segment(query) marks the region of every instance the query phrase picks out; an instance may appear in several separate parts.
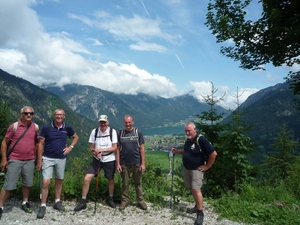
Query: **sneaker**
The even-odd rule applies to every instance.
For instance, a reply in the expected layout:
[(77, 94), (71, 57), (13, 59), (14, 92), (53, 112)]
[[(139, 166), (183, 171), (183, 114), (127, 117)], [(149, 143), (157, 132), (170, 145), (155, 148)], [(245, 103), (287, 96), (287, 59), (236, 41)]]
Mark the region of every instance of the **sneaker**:
[(112, 208), (116, 208), (116, 206), (114, 202), (113, 197), (108, 197), (106, 202), (107, 202), (108, 205)]
[(29, 203), (30, 202), (26, 202), (26, 203), (21, 205), (22, 210), (23, 210), (27, 213), (32, 213), (33, 211)]
[(119, 205), (119, 210), (123, 210), (127, 207), (127, 203), (125, 202), (121, 202), (120, 207)]
[(140, 202), (139, 205), (142, 210), (147, 210), (147, 206), (145, 202)]
[(39, 219), (45, 218), (44, 217), (46, 211), (46, 207), (45, 206), (41, 206), (39, 209), (37, 216), (38, 220)]
[(1, 206), (0, 211), (0, 218), (1, 220), (3, 210)]
[(198, 213), (197, 211), (197, 217), (194, 223), (194, 225), (203, 225), (203, 221), (204, 217), (203, 211), (202, 213)]
[(196, 205), (192, 208), (188, 208), (186, 209), (186, 213), (193, 214), (193, 213), (197, 213), (197, 209)]
[(82, 199), (77, 205), (74, 209), (74, 211), (77, 211), (75, 212), (80, 211), (82, 211), (80, 210), (86, 209), (86, 200), (84, 199)]
[(59, 211), (65, 211), (65, 207), (63, 206), (61, 201), (56, 202), (53, 206), (53, 208)]

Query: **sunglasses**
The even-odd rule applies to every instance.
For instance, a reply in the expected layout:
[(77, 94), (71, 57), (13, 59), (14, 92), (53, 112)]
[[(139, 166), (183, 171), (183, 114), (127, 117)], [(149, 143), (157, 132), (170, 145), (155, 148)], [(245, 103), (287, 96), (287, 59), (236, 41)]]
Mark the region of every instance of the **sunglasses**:
[(26, 115), (28, 116), (29, 115), (34, 115), (34, 112), (24, 112), (21, 114)]

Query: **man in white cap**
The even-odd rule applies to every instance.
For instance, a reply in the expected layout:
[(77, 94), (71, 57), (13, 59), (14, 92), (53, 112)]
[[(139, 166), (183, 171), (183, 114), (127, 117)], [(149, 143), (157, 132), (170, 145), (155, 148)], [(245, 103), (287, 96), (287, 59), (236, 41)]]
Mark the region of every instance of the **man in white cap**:
[(102, 168), (103, 168), (105, 176), (108, 180), (108, 184), (109, 196), (107, 200), (107, 204), (114, 209), (116, 206), (113, 199), (114, 187), (114, 183), (115, 163), (116, 157), (115, 153), (117, 149), (117, 135), (116, 131), (108, 126), (109, 123), (107, 115), (100, 115), (99, 120), (99, 127), (92, 130), (89, 140), (90, 146), (90, 150), (93, 155), (93, 159), (89, 167), (86, 172), (84, 179), (82, 190), (82, 198), (81, 200), (74, 209), (74, 211), (79, 211), (86, 208), (86, 199), (89, 189), (91, 180), (97, 175), (99, 168), (99, 174)]

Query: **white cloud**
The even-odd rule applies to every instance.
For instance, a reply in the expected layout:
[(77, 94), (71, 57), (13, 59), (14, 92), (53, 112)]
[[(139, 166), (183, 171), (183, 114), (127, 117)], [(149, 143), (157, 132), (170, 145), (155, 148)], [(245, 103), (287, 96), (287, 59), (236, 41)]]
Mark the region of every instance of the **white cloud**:
[(152, 51), (162, 53), (167, 51), (166, 47), (160, 45), (155, 43), (137, 42), (139, 43), (130, 45), (130, 48), (135, 50), (142, 51)]
[[(259, 91), (259, 89), (253, 88), (244, 88), (233, 90), (232, 90), (227, 86), (214, 86), (215, 93), (213, 94), (214, 98), (214, 100), (218, 101), (218, 100), (223, 99), (223, 101), (220, 101), (217, 104), (227, 109), (233, 109), (237, 108), (237, 101), (239, 105), (240, 104), (244, 102), (248, 97), (258, 91)], [(190, 87), (195, 91), (191, 94), (194, 96), (201, 102), (205, 102), (204, 97), (212, 95), (212, 83), (208, 81), (196, 82), (190, 81)]]
[[(28, 80), (37, 85), (50, 82), (56, 82), (60, 85), (71, 83), (76, 83), (90, 85), (113, 92), (120, 93), (136, 94), (142, 92), (152, 95), (162, 95), (167, 97), (171, 97), (178, 94), (179, 92), (174, 83), (165, 77), (158, 74), (151, 74), (133, 64), (118, 64), (113, 62), (103, 63), (85, 58), (80, 54), (92, 54), (81, 44), (71, 39), (69, 34), (65, 32), (57, 33), (46, 33), (41, 25), (35, 12), (29, 8), (29, 0), (26, 6), (23, 1), (8, 1), (16, 4), (11, 3), (6, 9), (10, 11), (17, 9), (20, 13), (9, 14), (9, 18), (19, 23), (16, 29), (4, 39), (2, 35), (2, 42), (0, 52), (0, 67), (8, 72)], [(157, 25), (158, 21), (154, 23), (136, 16), (131, 19), (120, 17), (108, 24), (107, 28), (111, 32), (121, 36), (125, 33), (132, 33), (125, 29), (134, 29), (133, 33), (140, 36), (152, 34), (157, 36), (160, 32)], [(15, 49), (5, 48), (7, 42), (13, 38), (18, 45)], [(154, 47), (163, 51), (163, 47), (155, 44), (148, 46), (148, 48)], [(86, 19), (82, 17), (76, 17), (89, 25), (93, 24)], [(24, 33), (28, 30), (31, 38), (27, 38), (24, 42)], [(146, 29), (142, 29), (146, 22), (151, 24)], [(1, 34), (5, 33), (3, 29), (8, 29), (3, 25), (0, 30)], [(90, 39), (96, 44), (101, 45), (96, 39)], [(118, 31), (121, 27), (118, 22), (122, 22), (125, 26)], [(19, 7), (19, 2), (22, 7)], [(100, 26), (105, 26), (104, 23)]]

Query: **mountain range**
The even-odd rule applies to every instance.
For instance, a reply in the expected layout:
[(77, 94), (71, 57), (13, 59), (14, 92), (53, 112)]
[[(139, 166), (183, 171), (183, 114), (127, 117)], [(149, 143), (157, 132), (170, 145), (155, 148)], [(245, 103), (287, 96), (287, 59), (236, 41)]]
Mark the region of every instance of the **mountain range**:
[[(172, 98), (154, 97), (146, 94), (140, 93), (136, 95), (116, 94), (90, 86), (75, 84), (70, 84), (59, 87), (53, 84), (51, 85), (42, 85), (41, 88), (57, 95), (75, 112), (95, 121), (96, 121), (100, 114), (106, 114), (108, 117), (112, 126), (119, 128), (123, 128), (123, 119), (124, 115), (129, 114), (133, 116), (136, 126), (142, 129), (157, 127), (164, 127), (182, 125), (188, 121), (195, 120), (196, 116), (202, 112), (209, 110), (209, 105), (200, 102), (190, 94), (187, 94)], [(216, 110), (219, 112), (223, 112), (227, 113), (227, 110), (220, 106), (216, 106)]]
[[(35, 120), (40, 126), (51, 121), (54, 109), (61, 108), (65, 110), (66, 114), (66, 122), (71, 124), (80, 137), (80, 146), (87, 148), (88, 137), (92, 129), (97, 126), (97, 118), (102, 114), (108, 115), (112, 127), (118, 129), (123, 127), (123, 118), (125, 114), (130, 114), (134, 117), (136, 126), (142, 129), (157, 127), (165, 127), (181, 125), (190, 120), (195, 120), (197, 115), (210, 109), (208, 105), (199, 101), (189, 94), (167, 99), (160, 97), (155, 97), (144, 94), (130, 95), (113, 93), (90, 86), (75, 84), (69, 84), (62, 87), (58, 87), (53, 84), (43, 85), (39, 87), (23, 79), (10, 74), (0, 69), (0, 98), (1, 102), (7, 102), (15, 119), (19, 117), (20, 109), (25, 105), (31, 105), (36, 111)], [(266, 154), (270, 154), (272, 150), (271, 145), (283, 125), (286, 124), (288, 128), (294, 131), (295, 139), (299, 139), (300, 129), (300, 114), (293, 100), (300, 98), (294, 96), (286, 83), (280, 83), (273, 86), (263, 89), (252, 95), (240, 106), (246, 113), (242, 115), (242, 119), (248, 124), (252, 124), (253, 128), (248, 134), (257, 145), (256, 154), (260, 157)], [(217, 111), (229, 114), (227, 110), (218, 105)], [(224, 122), (230, 122), (230, 115), (224, 119)]]

